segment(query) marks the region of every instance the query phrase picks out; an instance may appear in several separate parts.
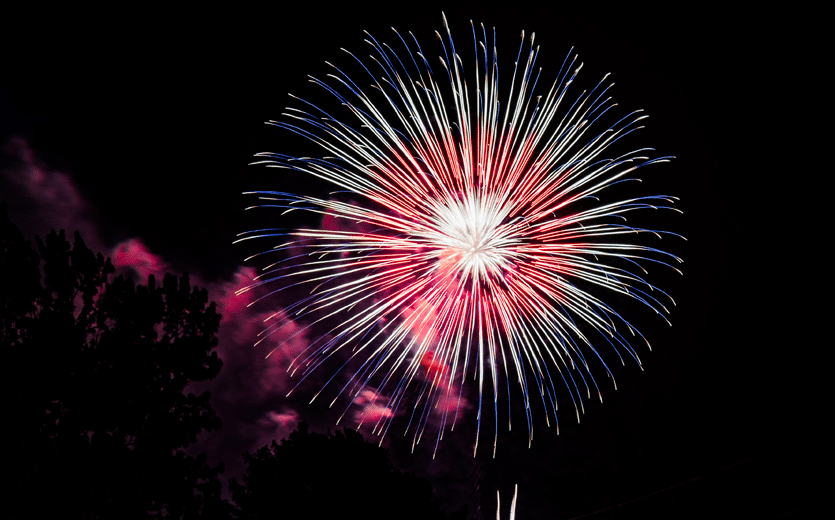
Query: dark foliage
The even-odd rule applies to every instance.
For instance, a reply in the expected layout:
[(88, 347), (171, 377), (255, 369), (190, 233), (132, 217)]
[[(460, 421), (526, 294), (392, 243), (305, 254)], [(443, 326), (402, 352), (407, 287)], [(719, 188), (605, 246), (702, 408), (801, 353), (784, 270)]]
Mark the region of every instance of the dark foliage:
[(231, 507), (220, 498), (221, 487), (217, 475), (224, 468), (208, 466), (205, 456), (187, 457), (181, 449), (195, 442), (199, 432), (220, 429), (220, 421), (209, 403), (208, 391), (200, 395), (182, 393), (189, 383), (216, 377), (222, 365), (214, 351), (220, 318), (204, 290), (191, 289), (187, 274), (180, 278), (167, 274), (159, 287), (152, 275), (146, 285), (135, 285), (132, 280), (111, 276), (115, 270), (109, 260), (90, 251), (76, 232), (72, 248), (62, 232), (52, 231), (34, 250), (8, 218), (5, 202), (0, 208), (0, 338), (6, 372), (4, 383), (7, 447), (3, 454), (4, 492), (19, 507), (6, 509), (6, 518), (187, 518), (227, 516)]
[(426, 480), (393, 468), (387, 450), (365, 441), (359, 432), (348, 430), (325, 434), (309, 432), (307, 424), (303, 422), (280, 445), (274, 441), (251, 454), (244, 453), (247, 468), (242, 485), (232, 478), (229, 485), (241, 519), (350, 518), (395, 518), (405, 520), (465, 519), (466, 508), (449, 518), (442, 512), (439, 501), (433, 498), (431, 485)]

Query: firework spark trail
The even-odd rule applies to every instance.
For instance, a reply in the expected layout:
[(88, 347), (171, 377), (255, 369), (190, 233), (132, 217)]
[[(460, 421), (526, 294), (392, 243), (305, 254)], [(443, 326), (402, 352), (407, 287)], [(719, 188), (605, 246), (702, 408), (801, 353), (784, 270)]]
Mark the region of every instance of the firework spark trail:
[[(439, 441), (448, 422), (454, 427), (459, 412), (438, 404), (453, 398), (461, 403), (464, 377), (471, 372), (479, 385), (478, 432), (481, 428), (485, 380), (492, 382), (495, 452), (498, 429), (499, 367), (506, 373), (506, 391), (511, 394), (512, 374), (523, 395), (530, 443), (533, 419), (532, 386), (538, 391), (548, 425), (557, 415), (556, 374), (570, 393), (578, 420), (585, 397), (600, 393), (587, 360), (589, 353), (613, 376), (580, 325), (584, 323), (600, 333), (622, 360), (621, 349), (641, 365), (637, 353), (616, 328), (616, 321), (634, 336), (638, 331), (607, 304), (581, 287), (598, 287), (636, 299), (662, 316), (670, 311), (654, 295), (673, 300), (633, 271), (647, 272), (642, 263), (681, 259), (655, 248), (618, 241), (624, 235), (669, 233), (626, 226), (624, 214), (639, 209), (670, 209), (674, 196), (649, 196), (578, 208), (578, 201), (598, 200), (599, 192), (623, 181), (638, 167), (668, 161), (671, 157), (649, 158), (645, 147), (612, 159), (601, 155), (611, 144), (634, 131), (645, 116), (636, 110), (596, 135), (588, 131), (613, 107), (604, 79), (572, 102), (565, 96), (582, 65), (569, 55), (546, 94), (533, 97), (540, 71), (533, 76), (538, 51), (532, 34), (526, 59), (524, 31), (504, 111), (500, 102), (495, 32), (491, 53), (483, 24), (480, 39), (473, 24), (476, 78), (474, 94), (470, 89), (444, 17), (447, 36), (440, 61), (446, 81), (439, 82), (411, 32), (412, 45), (395, 31), (406, 51), (402, 56), (367, 35), (374, 52), (372, 68), (347, 51), (370, 77), (372, 87), (383, 97), (377, 104), (337, 66), (329, 77), (338, 87), (310, 77), (352, 112), (358, 126), (351, 126), (306, 101), (307, 110), (287, 108), (288, 122), (269, 121), (319, 144), (330, 156), (314, 158), (260, 152), (258, 164), (301, 171), (332, 183), (364, 203), (277, 192), (253, 192), (268, 203), (257, 206), (306, 211), (345, 220), (343, 229), (260, 230), (242, 234), (241, 240), (263, 237), (295, 237), (273, 249), (308, 248), (304, 265), (270, 264), (246, 291), (277, 280), (286, 288), (308, 283), (312, 294), (287, 310), (312, 320), (300, 333), (316, 324), (337, 323), (292, 363), (289, 370), (303, 379), (336, 353), (351, 349), (343, 368), (353, 361), (360, 365), (332, 401), (347, 393), (353, 400), (369, 387), (390, 391), (390, 409), (416, 397), (406, 389), (420, 386), (412, 414), (418, 443), (434, 409), (440, 409)], [(394, 414), (381, 415), (373, 429), (382, 436), (391, 424)], [(558, 108), (572, 103), (560, 120)], [(261, 342), (278, 328), (267, 328)]]
[[(515, 513), (517, 500), (518, 490), (518, 484), (514, 486), (514, 493), (510, 508), (510, 513), (509, 520), (515, 520)], [(497, 509), (496, 520), (501, 520), (500, 509), (501, 511), (500, 494), (497, 490)]]

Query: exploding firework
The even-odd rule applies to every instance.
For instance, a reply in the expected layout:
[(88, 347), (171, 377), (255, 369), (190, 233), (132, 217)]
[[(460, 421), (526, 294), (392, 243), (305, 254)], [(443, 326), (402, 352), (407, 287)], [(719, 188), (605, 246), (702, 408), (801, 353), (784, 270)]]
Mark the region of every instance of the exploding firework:
[[(400, 406), (408, 403), (416, 443), (430, 422), (438, 427), (438, 441), (447, 425), (454, 426), (467, 400), (462, 394), (465, 378), (475, 380), (478, 388), (477, 423), (480, 432), (484, 406), (491, 401), (495, 419), (494, 454), (498, 429), (498, 395), (517, 385), (522, 394), (530, 441), (535, 401), (541, 401), (546, 423), (556, 419), (558, 385), (568, 389), (578, 421), (584, 399), (600, 392), (590, 369), (594, 363), (611, 378), (611, 371), (594, 345), (602, 344), (641, 362), (623, 332), (646, 341), (605, 299), (607, 293), (631, 297), (664, 317), (668, 296), (643, 278), (647, 264), (681, 262), (679, 258), (655, 248), (630, 242), (648, 233), (660, 238), (663, 232), (628, 226), (624, 215), (635, 210), (669, 208), (675, 198), (661, 195), (600, 202), (600, 193), (625, 180), (639, 167), (668, 161), (670, 157), (648, 158), (644, 147), (613, 158), (604, 155), (610, 145), (637, 129), (644, 116), (637, 110), (599, 131), (594, 124), (612, 108), (605, 77), (591, 90), (572, 99), (568, 89), (582, 66), (569, 52), (553, 84), (541, 94), (533, 95), (542, 69), (534, 71), (539, 49), (523, 35), (505, 104), (501, 104), (495, 32), (490, 46), (485, 28), (473, 26), (475, 80), (468, 81), (445, 19), (446, 38), (436, 32), (443, 48), (439, 66), (431, 66), (411, 32), (407, 39), (395, 31), (403, 50), (399, 53), (368, 35), (373, 62), (365, 63), (346, 50), (369, 78), (376, 100), (336, 66), (326, 82), (311, 77), (351, 112), (349, 123), (302, 99), (304, 108), (287, 108), (285, 122), (269, 121), (319, 144), (327, 155), (318, 159), (260, 152), (258, 164), (304, 172), (339, 187), (329, 198), (280, 192), (253, 191), (265, 202), (258, 206), (317, 213), (325, 223), (318, 229), (264, 229), (242, 234), (240, 241), (260, 237), (284, 237), (275, 249), (297, 253), (267, 268), (246, 290), (277, 281), (280, 290), (306, 285), (311, 293), (280, 315), (309, 322), (299, 333), (314, 327), (330, 327), (290, 364), (289, 370), (301, 381), (330, 358), (343, 362), (344, 383), (332, 377), (313, 398), (333, 384), (334, 402), (341, 396), (375, 405), (377, 412), (364, 415), (382, 437)], [(264, 331), (262, 341), (278, 330), (278, 324)]]

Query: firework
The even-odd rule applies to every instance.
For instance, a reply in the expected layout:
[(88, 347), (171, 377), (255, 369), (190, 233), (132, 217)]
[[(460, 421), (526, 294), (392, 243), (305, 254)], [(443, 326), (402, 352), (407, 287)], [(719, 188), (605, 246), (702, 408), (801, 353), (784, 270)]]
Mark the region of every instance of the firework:
[[(511, 503), (509, 520), (515, 520), (515, 512), (517, 499), (518, 489), (518, 483), (514, 488), (514, 495)], [(501, 508), (500, 501), (500, 494), (497, 490), (497, 511), (496, 520), (501, 520), (500, 512)]]
[[(430, 65), (414, 36), (397, 34), (399, 52), (367, 35), (374, 54), (367, 64), (348, 51), (372, 86), (367, 90), (334, 65), (327, 82), (312, 78), (351, 112), (348, 122), (296, 97), (303, 108), (287, 108), (285, 122), (269, 121), (319, 144), (327, 155), (318, 159), (260, 152), (258, 164), (304, 172), (337, 186), (340, 192), (329, 198), (276, 192), (252, 192), (266, 202), (257, 206), (316, 213), (329, 223), (320, 229), (267, 229), (242, 234), (240, 241), (260, 237), (284, 237), (273, 250), (304, 251), (269, 267), (244, 291), (269, 283), (279, 283), (279, 290), (304, 285), (311, 295), (285, 310), (288, 318), (308, 320), (301, 332), (326, 325), (331, 328), (294, 360), (288, 370), (302, 380), (330, 358), (345, 360), (346, 384), (332, 377), (321, 390), (335, 385), (333, 404), (341, 394), (388, 411), (359, 417), (374, 423), (374, 432), (384, 436), (399, 406), (408, 403), (416, 443), (430, 422), (438, 427), (438, 441), (447, 425), (453, 428), (467, 398), (461, 396), (465, 378), (478, 385), (477, 430), (491, 401), (494, 415), (494, 454), (498, 430), (498, 394), (519, 385), (531, 440), (535, 401), (540, 401), (547, 425), (556, 420), (558, 381), (569, 391), (578, 421), (584, 399), (600, 392), (590, 369), (594, 363), (611, 378), (611, 373), (594, 345), (600, 343), (641, 362), (623, 333), (646, 339), (597, 294), (609, 292), (630, 297), (664, 317), (668, 296), (643, 278), (646, 264), (680, 262), (679, 258), (652, 247), (628, 242), (648, 232), (660, 238), (663, 232), (627, 226), (624, 215), (635, 210), (669, 208), (675, 197), (651, 196), (599, 203), (600, 192), (627, 180), (638, 167), (669, 161), (670, 157), (648, 158), (644, 147), (611, 159), (604, 154), (612, 144), (640, 127), (641, 111), (632, 112), (608, 127), (597, 129), (595, 123), (613, 107), (605, 75), (595, 88), (572, 99), (568, 89), (582, 66), (570, 51), (550, 88), (535, 94), (541, 70), (534, 70), (539, 48), (523, 33), (507, 96), (501, 96), (494, 30), (490, 46), (486, 29), (473, 27), (473, 76), (468, 78), (444, 17), (445, 38), (436, 32), (444, 51), (439, 64)], [(262, 341), (279, 328), (277, 324), (264, 331)]]

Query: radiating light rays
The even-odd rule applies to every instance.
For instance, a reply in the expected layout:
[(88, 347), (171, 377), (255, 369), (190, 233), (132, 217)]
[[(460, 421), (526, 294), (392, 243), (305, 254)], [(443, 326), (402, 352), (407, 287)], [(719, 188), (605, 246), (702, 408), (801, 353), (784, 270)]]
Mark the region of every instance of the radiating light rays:
[[(308, 322), (298, 333), (313, 328), (325, 330), (288, 368), (301, 381), (331, 359), (341, 362), (345, 381), (338, 387), (335, 373), (312, 398), (334, 385), (331, 405), (343, 395), (358, 403), (373, 394), (374, 432), (385, 434), (401, 405), (411, 407), (408, 429), (418, 443), (427, 425), (437, 426), (439, 441), (447, 424), (453, 428), (461, 411), (470, 406), (462, 389), (468, 376), (478, 384), (477, 418), (480, 432), (488, 391), (492, 402), (494, 452), (499, 429), (498, 395), (519, 388), (531, 440), (536, 399), (547, 424), (556, 419), (558, 381), (568, 389), (578, 420), (585, 399), (600, 392), (592, 374), (592, 362), (612, 376), (595, 343), (641, 361), (621, 331), (641, 335), (591, 287), (631, 297), (663, 316), (669, 296), (644, 279), (647, 265), (682, 261), (669, 253), (631, 240), (645, 234), (660, 238), (665, 232), (627, 226), (625, 214), (636, 210), (669, 208), (675, 197), (651, 196), (603, 202), (607, 189), (622, 182), (638, 167), (669, 161), (670, 157), (648, 158), (646, 147), (610, 159), (602, 155), (614, 142), (641, 127), (636, 124), (646, 117), (637, 110), (598, 132), (593, 124), (613, 107), (603, 82), (572, 100), (566, 93), (581, 67), (568, 57), (546, 93), (534, 96), (536, 49), (532, 37), (526, 57), (524, 33), (511, 79), (511, 90), (503, 108), (499, 93), (497, 53), (482, 25), (480, 39), (474, 25), (475, 80), (471, 89), (448, 28), (443, 44), (442, 71), (436, 75), (413, 36), (410, 45), (396, 30), (402, 49), (400, 54), (368, 35), (374, 53), (371, 66), (354, 57), (377, 94), (376, 101), (336, 66), (327, 83), (311, 77), (346, 107), (354, 119), (350, 124), (305, 101), (306, 109), (287, 108), (288, 122), (270, 122), (316, 142), (328, 156), (316, 159), (261, 152), (259, 164), (304, 172), (331, 183), (343, 191), (330, 199), (279, 192), (255, 192), (267, 207), (315, 213), (329, 224), (319, 229), (261, 230), (242, 234), (242, 238), (285, 237), (273, 251), (296, 251), (289, 258), (269, 266), (245, 291), (267, 284), (279, 284), (269, 294), (303, 286), (311, 293), (286, 309), (287, 316)], [(600, 333), (600, 341), (586, 337), (591, 329)], [(264, 339), (277, 330), (276, 323), (265, 331)]]

